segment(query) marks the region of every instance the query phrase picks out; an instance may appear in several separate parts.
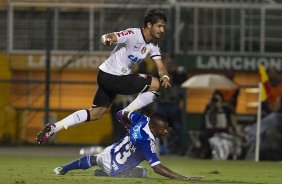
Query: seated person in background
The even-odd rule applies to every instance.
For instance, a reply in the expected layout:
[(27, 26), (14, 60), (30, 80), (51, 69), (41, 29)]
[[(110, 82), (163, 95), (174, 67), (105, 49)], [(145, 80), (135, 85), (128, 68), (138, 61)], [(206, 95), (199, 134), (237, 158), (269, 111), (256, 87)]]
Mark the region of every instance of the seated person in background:
[(276, 105), (278, 104), (277, 102), (279, 98), (280, 94), (282, 90), (282, 78), (279, 72), (274, 68), (270, 68), (270, 70), (268, 73), (270, 86), (270, 90), (267, 93), (267, 100), (263, 101), (261, 105), (262, 105), (262, 110), (261, 115), (262, 113), (262, 118), (268, 115), (273, 112), (277, 111), (277, 107), (278, 108), (280, 107)]
[[(282, 139), (282, 92), (281, 92), (276, 101), (276, 109), (261, 119), (260, 134), (260, 159), (263, 160), (282, 160), (282, 149), (281, 145)], [(246, 155), (246, 159), (251, 159), (253, 160), (255, 153), (256, 137), (257, 123), (254, 123), (249, 129), (248, 133), (246, 136), (247, 141), (246, 142), (246, 150), (247, 154)]]
[(233, 109), (226, 105), (223, 100), (223, 96), (220, 91), (215, 91), (212, 97), (205, 110), (205, 129), (206, 129), (211, 132), (209, 133), (212, 135), (216, 133), (225, 132), (236, 132), (235, 124), (236, 119), (233, 117), (234, 113)]
[(129, 131), (125, 137), (119, 141), (108, 147), (103, 150), (100, 154), (96, 155), (88, 155), (84, 156), (79, 159), (69, 163), (70, 164), (63, 165), (54, 169), (54, 173), (58, 175), (62, 175), (66, 173), (71, 170), (80, 169), (87, 169), (93, 166), (97, 166), (101, 167), (103, 173), (108, 176), (117, 177), (124, 177), (125, 173), (126, 173), (132, 170), (141, 170), (141, 176), (146, 176), (146, 169), (136, 167), (145, 159), (150, 165), (153, 168), (154, 172), (166, 177), (173, 179), (190, 180), (199, 180), (204, 177), (198, 176), (184, 176), (172, 171), (163, 165), (161, 163), (156, 153), (156, 138), (163, 139), (167, 135), (168, 131), (168, 123), (162, 115), (158, 114), (153, 114), (150, 118), (144, 115), (134, 112), (129, 113), (125, 111), (126, 118), (132, 123), (126, 127), (130, 127)]
[[(202, 157), (209, 158), (212, 156), (214, 158), (218, 158), (220, 157), (226, 159), (232, 151), (231, 150), (227, 151), (225, 149), (225, 155), (218, 156), (218, 153), (222, 146), (223, 145), (219, 145), (218, 137), (223, 140), (227, 138), (231, 140), (239, 133), (239, 129), (237, 125), (236, 120), (235, 114), (233, 110), (230, 106), (225, 104), (223, 100), (223, 96), (220, 91), (215, 91), (210, 101), (205, 110), (204, 117), (205, 118), (204, 123), (202, 127), (203, 132), (200, 137), (202, 144)], [(230, 149), (234, 146), (228, 142)], [(215, 141), (214, 141), (216, 137), (217, 143), (218, 144), (214, 145)]]

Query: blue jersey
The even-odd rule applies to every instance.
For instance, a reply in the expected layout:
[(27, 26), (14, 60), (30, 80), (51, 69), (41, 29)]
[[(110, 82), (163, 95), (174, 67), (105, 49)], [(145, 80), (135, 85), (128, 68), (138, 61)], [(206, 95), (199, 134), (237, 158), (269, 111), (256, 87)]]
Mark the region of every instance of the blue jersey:
[(114, 144), (111, 150), (111, 156), (112, 160), (111, 163), (112, 165), (111, 176), (116, 176), (120, 173), (127, 170), (132, 168), (140, 164), (144, 160), (148, 161), (151, 167), (152, 167), (160, 163), (160, 162), (156, 154), (156, 142), (154, 137), (152, 133), (149, 128), (149, 117), (143, 115), (136, 112), (129, 113), (129, 118), (132, 122), (132, 126), (126, 136), (118, 142)]

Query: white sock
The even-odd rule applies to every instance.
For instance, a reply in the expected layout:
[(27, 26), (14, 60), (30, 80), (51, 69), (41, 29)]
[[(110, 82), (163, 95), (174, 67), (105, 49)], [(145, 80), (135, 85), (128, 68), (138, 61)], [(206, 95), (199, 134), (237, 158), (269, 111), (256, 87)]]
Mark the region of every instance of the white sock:
[(127, 107), (123, 109), (123, 113), (125, 111), (131, 112), (129, 111), (135, 111), (142, 108), (143, 107), (149, 104), (155, 100), (157, 96), (157, 92), (153, 91), (146, 91), (148, 92), (140, 93), (136, 98), (136, 99), (131, 102)]
[(63, 129), (63, 128), (66, 129), (69, 127), (73, 126), (77, 124), (79, 124), (86, 121), (87, 119), (88, 113), (87, 115), (87, 110), (81, 110), (77, 111), (70, 115), (54, 124), (56, 125), (55, 132), (57, 132)]

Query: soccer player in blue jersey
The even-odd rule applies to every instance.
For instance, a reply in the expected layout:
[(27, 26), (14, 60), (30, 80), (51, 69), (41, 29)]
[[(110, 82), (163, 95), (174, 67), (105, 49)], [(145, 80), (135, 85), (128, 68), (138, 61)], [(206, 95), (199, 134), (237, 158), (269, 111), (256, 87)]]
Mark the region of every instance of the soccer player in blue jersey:
[(199, 180), (203, 178), (200, 176), (184, 176), (172, 171), (163, 165), (161, 163), (156, 153), (156, 138), (164, 139), (168, 132), (168, 123), (162, 115), (158, 114), (154, 114), (150, 117), (134, 112), (129, 113), (125, 112), (126, 116), (131, 123), (131, 125), (127, 134), (124, 138), (108, 147), (103, 150), (100, 154), (94, 155), (87, 155), (65, 165), (63, 165), (54, 169), (54, 173), (58, 175), (66, 174), (68, 171), (78, 169), (87, 169), (93, 166), (97, 166), (101, 167), (103, 173), (108, 176), (117, 177), (124, 177), (129, 171), (140, 170), (144, 173), (140, 176), (146, 176), (146, 170), (139, 167), (137, 167), (142, 161), (146, 160), (154, 170), (154, 172), (166, 177), (173, 179), (192, 180)]

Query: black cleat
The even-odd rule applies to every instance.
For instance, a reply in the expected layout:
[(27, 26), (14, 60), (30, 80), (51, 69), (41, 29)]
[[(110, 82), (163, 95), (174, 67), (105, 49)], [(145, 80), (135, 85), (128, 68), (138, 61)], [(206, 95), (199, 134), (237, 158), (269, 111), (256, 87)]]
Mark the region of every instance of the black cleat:
[(124, 128), (130, 129), (131, 125), (131, 123), (129, 119), (122, 113), (122, 110), (120, 110), (116, 115), (117, 120), (122, 124), (126, 127)]
[(40, 144), (47, 141), (53, 134), (54, 136), (55, 130), (54, 132), (55, 128), (55, 125), (53, 124), (48, 124), (50, 123), (46, 124), (44, 128), (38, 133), (36, 140), (38, 144)]

